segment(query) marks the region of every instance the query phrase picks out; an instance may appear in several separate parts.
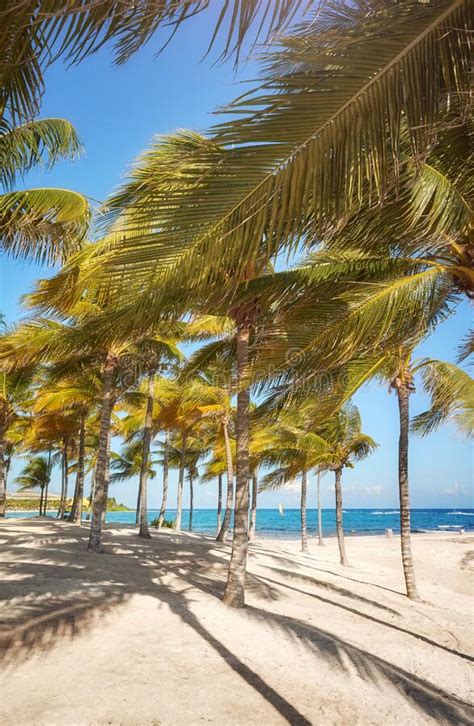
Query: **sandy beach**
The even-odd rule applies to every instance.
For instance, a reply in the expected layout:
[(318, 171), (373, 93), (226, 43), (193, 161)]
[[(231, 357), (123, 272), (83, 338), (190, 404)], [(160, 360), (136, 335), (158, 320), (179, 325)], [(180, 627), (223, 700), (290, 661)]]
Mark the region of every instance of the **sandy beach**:
[(162, 532), (149, 541), (140, 540), (132, 527), (108, 526), (105, 538), (106, 553), (99, 556), (86, 552), (87, 528), (38, 518), (29, 520), (9, 519), (0, 524), (2, 596), (1, 615), (2, 672), (0, 718), (4, 726), (19, 724), (256, 724), (471, 724), (474, 647), (472, 585), (474, 562), (474, 536), (446, 534), (414, 536), (413, 548), (422, 602), (411, 602), (404, 596), (398, 538), (366, 537), (347, 539), (350, 569), (339, 566), (336, 539), (328, 539), (324, 549), (311, 539), (309, 555), (300, 554), (298, 542), (261, 540), (251, 549), (246, 609), (239, 612), (221, 604), (230, 547), (205, 536)]

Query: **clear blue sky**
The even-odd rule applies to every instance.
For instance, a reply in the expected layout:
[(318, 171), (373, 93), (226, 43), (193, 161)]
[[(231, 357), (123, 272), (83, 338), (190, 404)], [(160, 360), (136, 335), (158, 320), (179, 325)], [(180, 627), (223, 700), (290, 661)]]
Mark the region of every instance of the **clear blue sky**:
[[(85, 156), (73, 163), (63, 162), (48, 174), (34, 173), (27, 180), (30, 186), (58, 186), (77, 190), (101, 201), (119, 182), (125, 170), (154, 134), (168, 132), (181, 127), (203, 130), (213, 122), (211, 111), (241, 92), (242, 88), (235, 83), (256, 75), (256, 67), (252, 64), (242, 67), (236, 79), (232, 63), (212, 66), (212, 59), (200, 60), (208, 42), (212, 22), (209, 14), (203, 14), (181, 28), (168, 48), (154, 61), (154, 55), (161, 42), (156, 38), (121, 68), (113, 68), (110, 51), (104, 50), (72, 69), (56, 63), (48, 72), (41, 116), (62, 116), (74, 123), (86, 150)], [(359, 393), (356, 398), (362, 414), (365, 432), (377, 439), (380, 447), (368, 460), (345, 472), (345, 507), (393, 507), (397, 505), (397, 449), (398, 427), (396, 398), (381, 387), (373, 386)], [(473, 507), (472, 449), (449, 425), (425, 439), (411, 439), (410, 469), (412, 507)], [(20, 296), (31, 289), (36, 279), (51, 274), (49, 270), (2, 257), (0, 284), (0, 308), (10, 323), (24, 315), (19, 302)], [(457, 345), (470, 325), (473, 316), (465, 302), (420, 349), (420, 354), (454, 361)], [(299, 495), (297, 489), (260, 495), (261, 507), (274, 507), (281, 501), (286, 507), (298, 506)], [(132, 506), (136, 497), (136, 481), (114, 486), (110, 494)], [(214, 507), (216, 485), (196, 486), (196, 507)], [(323, 478), (323, 506), (333, 507), (332, 476)], [(156, 508), (160, 500), (160, 475), (150, 485), (149, 505)], [(423, 411), (426, 402), (423, 395), (417, 392), (411, 400), (413, 414)], [(174, 506), (176, 476), (172, 475), (170, 505)], [(312, 481), (309, 506), (315, 502), (314, 485)], [(51, 488), (59, 491), (59, 471)]]

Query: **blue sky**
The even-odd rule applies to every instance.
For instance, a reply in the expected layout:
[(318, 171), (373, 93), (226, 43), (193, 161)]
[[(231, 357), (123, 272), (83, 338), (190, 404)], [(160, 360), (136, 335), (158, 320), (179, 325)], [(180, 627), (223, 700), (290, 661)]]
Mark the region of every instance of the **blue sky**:
[[(209, 39), (212, 23), (208, 14), (202, 14), (183, 27), (158, 59), (153, 59), (161, 40), (158, 36), (121, 68), (112, 67), (112, 54), (106, 49), (71, 69), (58, 62), (46, 74), (46, 88), (41, 115), (66, 117), (75, 125), (86, 150), (84, 156), (73, 163), (62, 162), (46, 175), (41, 172), (31, 174), (27, 180), (29, 186), (56, 186), (78, 190), (97, 200), (102, 200), (120, 181), (127, 167), (155, 134), (164, 133), (180, 128), (203, 130), (213, 122), (212, 111), (243, 91), (240, 81), (256, 76), (256, 66), (251, 63), (241, 67), (236, 78), (232, 63), (213, 65), (213, 58), (201, 59)], [(365, 432), (373, 436), (380, 445), (373, 455), (354, 469), (345, 471), (345, 507), (394, 507), (397, 503), (397, 452), (398, 424), (396, 398), (383, 388), (375, 385), (357, 394), (356, 399), (362, 414)], [(449, 425), (425, 439), (412, 438), (410, 454), (410, 475), (413, 507), (473, 507), (472, 448)], [(51, 274), (51, 270), (5, 258), (1, 260), (0, 285), (0, 308), (10, 323), (24, 315), (19, 302), (20, 296), (31, 289), (36, 279)], [(420, 348), (419, 354), (455, 361), (456, 348), (472, 321), (472, 314), (467, 303), (463, 304)], [(281, 501), (286, 507), (298, 506), (299, 493), (296, 489), (261, 495), (261, 507), (274, 507)], [(214, 507), (216, 485), (196, 486), (196, 507)], [(125, 503), (133, 505), (136, 497), (136, 481), (115, 486), (110, 493)], [(323, 506), (333, 507), (332, 476), (323, 478)], [(150, 485), (149, 506), (156, 507), (160, 500), (160, 475)], [(411, 399), (412, 412), (416, 414), (424, 409), (427, 400), (418, 391)], [(176, 477), (172, 474), (170, 505), (174, 504)], [(310, 486), (310, 507), (315, 502), (314, 481)], [(51, 488), (59, 491), (59, 471)]]

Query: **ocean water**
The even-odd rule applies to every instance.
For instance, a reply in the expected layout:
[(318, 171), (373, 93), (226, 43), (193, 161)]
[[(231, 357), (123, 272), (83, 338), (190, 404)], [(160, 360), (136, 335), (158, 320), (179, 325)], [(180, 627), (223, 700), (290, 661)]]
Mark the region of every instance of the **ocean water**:
[[(468, 532), (474, 531), (474, 509), (411, 509), (411, 524), (413, 532), (455, 532), (461, 530)], [(370, 535), (383, 534), (386, 528), (391, 528), (395, 533), (399, 532), (399, 509), (373, 509), (344, 509), (343, 519), (345, 534), (350, 535)], [(259, 509), (257, 513), (257, 532), (261, 537), (294, 539), (299, 537), (300, 525), (300, 509), (286, 509), (282, 516), (277, 509)], [(195, 509), (193, 516), (193, 531), (212, 534), (216, 531), (216, 509)], [(107, 512), (107, 523), (134, 524), (135, 513), (131, 511)], [(322, 509), (324, 536), (331, 536), (335, 534), (335, 509)], [(317, 533), (317, 510), (308, 508), (307, 517), (309, 535)], [(183, 510), (182, 529), (187, 530), (189, 521), (189, 510)], [(8, 512), (7, 516), (34, 516), (36, 512)], [(158, 510), (149, 510), (149, 522), (158, 516)], [(167, 519), (175, 519), (175, 510), (171, 509), (167, 512)]]

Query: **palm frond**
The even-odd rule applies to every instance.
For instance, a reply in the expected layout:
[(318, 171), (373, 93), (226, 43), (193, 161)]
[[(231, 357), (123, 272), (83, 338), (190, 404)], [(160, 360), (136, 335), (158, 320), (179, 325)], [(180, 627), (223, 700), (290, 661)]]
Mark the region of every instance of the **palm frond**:
[(15, 127), (4, 133), (0, 134), (0, 184), (10, 190), (18, 176), (27, 172), (37, 165), (42, 163), (48, 170), (60, 159), (74, 159), (83, 150), (75, 130), (70, 122), (61, 118), (47, 118), (28, 122)]
[(0, 237), (2, 250), (14, 256), (44, 263), (52, 263), (63, 262), (73, 253), (80, 249), (89, 224), (90, 214), (88, 202), (83, 195), (68, 190), (43, 188), (12, 192), (0, 195)]
[[(282, 248), (293, 249), (302, 242), (310, 244), (342, 214), (371, 200), (382, 200), (397, 181), (399, 170), (401, 128), (406, 124), (415, 165), (421, 163), (444, 123), (447, 97), (462, 120), (467, 115), (466, 101), (469, 89), (467, 44), (468, 6), (464, 0), (433, 0), (423, 3), (407, 0), (401, 3), (373, 3), (368, 13), (366, 3), (338, 3), (327, 7), (317, 19), (283, 42), (277, 54), (269, 58), (269, 69), (258, 91), (238, 100), (226, 110), (237, 118), (213, 128), (213, 137), (199, 141), (187, 163), (183, 159), (189, 139), (174, 137), (139, 160), (129, 182), (108, 202), (109, 219), (113, 221), (114, 242), (97, 246), (95, 259), (89, 260), (90, 277), (118, 286), (127, 298), (141, 295), (143, 316), (174, 296), (178, 287), (190, 294), (214, 283), (226, 290), (226, 282), (248, 278), (248, 271), (264, 256), (268, 260)], [(179, 185), (169, 166), (157, 177), (155, 160), (167, 153), (182, 177)], [(162, 276), (172, 281), (164, 286)]]
[[(131, 5), (120, 0), (74, 0), (65, 4), (59, 0), (40, 0), (33, 4), (27, 2), (19, 3), (15, 0), (5, 0), (0, 10), (0, 23), (4, 31), (0, 33), (0, 75), (1, 79), (0, 116), (6, 112), (15, 120), (32, 117), (38, 112), (41, 96), (44, 89), (44, 72), (50, 64), (61, 56), (69, 63), (77, 63), (107, 44), (114, 45), (115, 63), (122, 64), (152, 37), (161, 26), (171, 28), (171, 35), (177, 31), (181, 24), (198, 13), (210, 10), (209, 0), (141, 0)], [(284, 28), (298, 12), (308, 6), (307, 0), (236, 0), (232, 3), (225, 0), (210, 35), (210, 48), (214, 45), (218, 36), (224, 38), (221, 58), (235, 54), (237, 59), (245, 40), (255, 43), (259, 39), (265, 40)]]
[(416, 416), (412, 422), (412, 430), (419, 434), (426, 435), (437, 429), (444, 421), (449, 420), (459, 427), (467, 436), (474, 436), (474, 380), (464, 371), (453, 364), (436, 360), (424, 360), (412, 370), (419, 370), (422, 376), (424, 387), (431, 400), (430, 409)]

